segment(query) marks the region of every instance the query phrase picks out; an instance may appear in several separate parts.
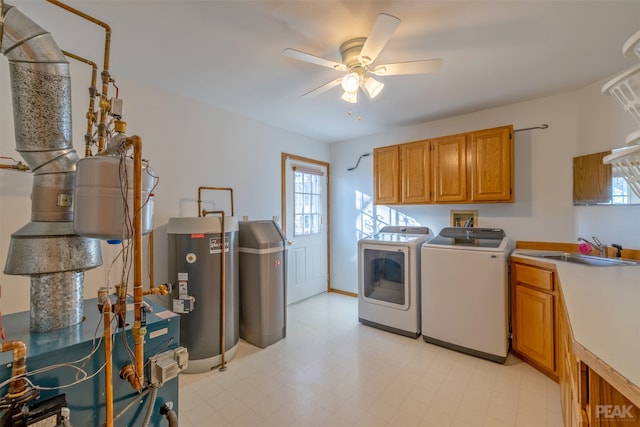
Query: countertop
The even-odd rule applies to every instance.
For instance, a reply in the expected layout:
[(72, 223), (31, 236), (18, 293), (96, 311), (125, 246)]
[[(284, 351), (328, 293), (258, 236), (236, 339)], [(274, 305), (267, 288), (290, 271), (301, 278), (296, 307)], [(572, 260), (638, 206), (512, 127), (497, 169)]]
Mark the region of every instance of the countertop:
[[(595, 364), (604, 363), (594, 369), (614, 386), (620, 387), (621, 380), (631, 391), (619, 390), (640, 407), (640, 266), (591, 266), (537, 257), (528, 256), (527, 253), (539, 253), (545, 251), (517, 249), (512, 256), (549, 264), (555, 264), (575, 343), (581, 346), (596, 358), (590, 362)], [(589, 360), (583, 360), (590, 365)]]

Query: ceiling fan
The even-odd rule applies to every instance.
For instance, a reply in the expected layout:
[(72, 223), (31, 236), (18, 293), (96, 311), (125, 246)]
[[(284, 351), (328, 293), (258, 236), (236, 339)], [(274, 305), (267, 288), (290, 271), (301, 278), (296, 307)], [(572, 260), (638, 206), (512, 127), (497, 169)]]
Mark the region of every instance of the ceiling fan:
[(288, 57), (345, 72), (346, 74), (304, 94), (303, 97), (315, 96), (341, 85), (344, 91), (342, 99), (351, 103), (357, 103), (359, 88), (372, 99), (380, 93), (384, 85), (370, 75), (382, 76), (435, 73), (441, 70), (443, 59), (422, 60), (376, 65), (375, 61), (400, 23), (400, 19), (388, 14), (380, 13), (367, 37), (361, 37), (348, 40), (339, 47), (342, 58), (341, 63), (330, 60), (289, 48), (284, 49), (282, 53)]

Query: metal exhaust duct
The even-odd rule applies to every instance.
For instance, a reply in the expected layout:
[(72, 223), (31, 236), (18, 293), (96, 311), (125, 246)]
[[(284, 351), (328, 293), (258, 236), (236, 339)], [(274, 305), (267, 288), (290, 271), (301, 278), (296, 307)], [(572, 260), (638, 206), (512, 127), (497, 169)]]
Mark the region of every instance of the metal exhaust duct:
[(32, 203), (31, 222), (12, 234), (4, 274), (31, 276), (30, 308), (31, 314), (31, 332), (44, 332), (56, 330), (80, 323), (83, 317), (83, 293), (84, 271), (102, 265), (100, 240), (77, 236), (73, 228), (73, 195), (78, 155), (73, 148), (71, 130), (71, 86), (68, 62), (49, 33), (44, 30), (15, 8), (0, 1), (5, 22), (0, 21), (0, 50), (9, 61), (16, 141), (16, 148), (33, 172)]

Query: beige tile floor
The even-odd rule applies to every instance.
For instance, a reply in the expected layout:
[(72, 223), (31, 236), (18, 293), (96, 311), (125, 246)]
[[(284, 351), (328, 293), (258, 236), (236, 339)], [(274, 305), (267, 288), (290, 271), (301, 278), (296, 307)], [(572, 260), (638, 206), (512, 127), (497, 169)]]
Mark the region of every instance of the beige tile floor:
[(229, 363), (226, 372), (215, 370), (205, 373), (180, 375), (180, 427), (227, 426), (301, 426), (307, 427), (375, 426), (533, 426), (562, 426), (559, 386), (520, 360), (510, 355), (504, 366), (425, 343), (422, 339), (410, 339), (360, 324), (357, 318), (357, 299), (333, 293), (320, 295), (287, 307), (287, 337), (263, 350), (241, 340), (236, 355)]

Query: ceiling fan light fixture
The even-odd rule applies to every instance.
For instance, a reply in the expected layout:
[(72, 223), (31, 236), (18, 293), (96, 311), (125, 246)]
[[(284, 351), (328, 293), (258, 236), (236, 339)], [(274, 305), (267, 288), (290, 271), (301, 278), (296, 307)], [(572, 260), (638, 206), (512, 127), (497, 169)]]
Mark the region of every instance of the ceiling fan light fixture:
[(341, 97), (343, 100), (349, 103), (356, 104), (358, 101), (358, 94), (357, 90), (353, 92), (351, 92), (345, 91)]
[(356, 93), (360, 84), (360, 77), (357, 73), (353, 72), (344, 76), (341, 83), (343, 89), (347, 92), (352, 93)]
[(365, 91), (371, 99), (375, 98), (383, 90), (384, 84), (378, 81), (371, 77), (366, 77), (363, 84)]
[(382, 65), (376, 67), (370, 71), (379, 76), (384, 75), (387, 73), (387, 69), (386, 66)]

